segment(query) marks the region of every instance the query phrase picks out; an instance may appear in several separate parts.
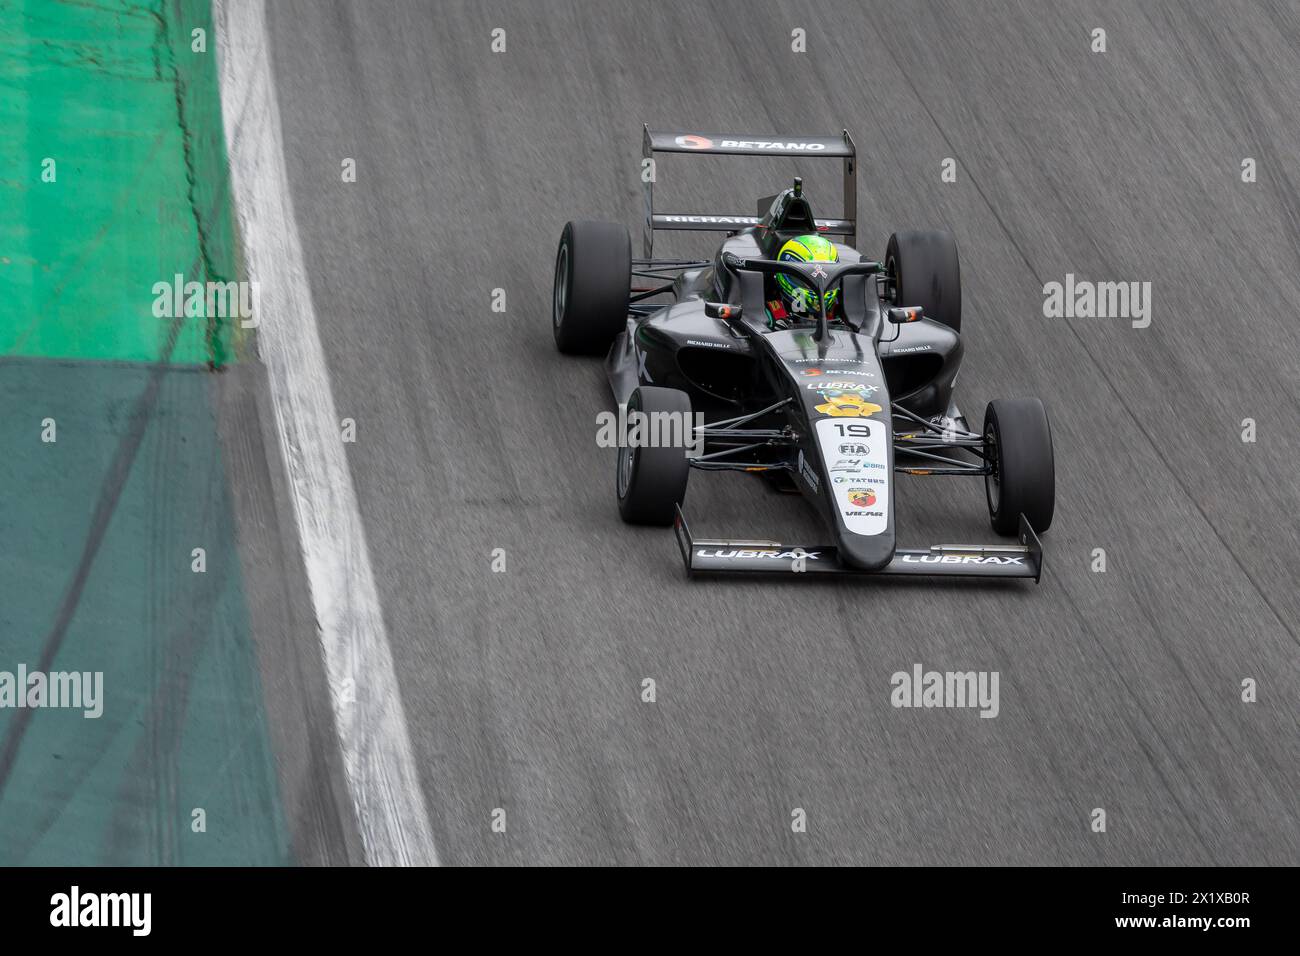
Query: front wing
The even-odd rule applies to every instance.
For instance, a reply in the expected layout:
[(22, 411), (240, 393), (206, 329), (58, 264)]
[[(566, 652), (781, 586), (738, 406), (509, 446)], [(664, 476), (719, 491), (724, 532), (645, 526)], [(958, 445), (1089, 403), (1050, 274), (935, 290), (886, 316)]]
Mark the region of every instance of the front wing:
[(798, 547), (767, 541), (698, 540), (692, 537), (679, 505), (674, 524), (674, 531), (688, 574), (768, 573), (797, 574), (919, 575), (994, 578), (1031, 578), (1038, 583), (1042, 573), (1043, 557), (1041, 542), (1026, 518), (1021, 514), (1019, 525), (1020, 545), (940, 545), (925, 549), (897, 549), (890, 563), (877, 571), (865, 571), (842, 563), (834, 546)]

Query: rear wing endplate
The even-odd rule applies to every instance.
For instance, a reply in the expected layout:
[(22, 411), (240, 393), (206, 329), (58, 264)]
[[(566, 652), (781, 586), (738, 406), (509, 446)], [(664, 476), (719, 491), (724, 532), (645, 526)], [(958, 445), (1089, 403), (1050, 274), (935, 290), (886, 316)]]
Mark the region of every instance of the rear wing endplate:
[(856, 147), (846, 128), (839, 136), (795, 136), (776, 138), (734, 133), (705, 133), (653, 130), (643, 126), (643, 167), (645, 220), (643, 235), (643, 256), (653, 258), (653, 240), (655, 231), (707, 231), (730, 232), (760, 224), (759, 217), (738, 215), (674, 214), (656, 213), (653, 206), (654, 176), (644, 172), (656, 153), (683, 153), (721, 155), (838, 158), (843, 160), (843, 190), (844, 208), (841, 219), (815, 220), (819, 231), (846, 238), (848, 245), (856, 245)]

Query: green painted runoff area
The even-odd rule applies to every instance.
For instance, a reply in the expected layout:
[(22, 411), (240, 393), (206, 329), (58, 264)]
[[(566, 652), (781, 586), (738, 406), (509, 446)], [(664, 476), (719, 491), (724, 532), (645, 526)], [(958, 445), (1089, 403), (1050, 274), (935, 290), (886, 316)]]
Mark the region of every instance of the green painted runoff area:
[[(215, 371), (235, 360), (242, 332), (229, 320), (154, 315), (154, 285), (180, 274), (188, 281), (224, 281), (238, 278), (216, 72), (216, 42), (207, 0), (133, 2), (0, 1), (0, 347), (0, 865), (284, 864), (293, 862), (270, 740), (213, 400)], [(82, 686), (84, 707), (18, 707), (12, 692), (17, 674), (41, 669), (103, 676), (98, 703), (86, 697), (97, 677)], [(194, 29), (203, 29), (204, 52), (193, 51)], [(195, 571), (195, 548), (203, 548), (203, 570)]]
[[(189, 281), (222, 281), (236, 279), (228, 186), (216, 76), (216, 43), (206, 2), (94, 3), (0, 0), (0, 201), (0, 355), (46, 356), (224, 365), (239, 323), (196, 316), (185, 320), (169, 353), (169, 322), (155, 315), (155, 284), (181, 274)], [(203, 29), (204, 53), (193, 52), (195, 29)]]
[[(210, 372), (79, 363), (0, 360), (0, 542), (0, 671), (36, 670), (52, 639), (58, 643), (47, 670), (102, 674), (101, 715), (86, 718), (84, 708), (30, 709), (16, 759), (7, 775), (0, 764), (0, 865), (27, 864), (269, 864), (290, 862), (239, 564), (235, 532), (208, 395)], [(21, 711), (0, 709), (0, 751), (11, 742)], [(152, 374), (159, 376), (152, 410), (140, 407)], [(57, 441), (41, 442), (41, 419), (55, 421)], [(203, 573), (193, 571), (196, 547), (203, 547)]]

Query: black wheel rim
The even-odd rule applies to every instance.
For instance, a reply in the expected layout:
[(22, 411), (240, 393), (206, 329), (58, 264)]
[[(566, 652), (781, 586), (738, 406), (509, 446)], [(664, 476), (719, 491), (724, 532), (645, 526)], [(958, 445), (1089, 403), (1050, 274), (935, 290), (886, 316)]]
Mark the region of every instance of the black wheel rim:
[(555, 274), (553, 298), (553, 326), (558, 327), (562, 320), (567, 298), (567, 283), (569, 272), (569, 249), (567, 244), (562, 244), (558, 253)]
[[(634, 468), (636, 448), (628, 441), (629, 435), (625, 433), (619, 435), (617, 474), (617, 494), (620, 501), (625, 499), (629, 491)], [(629, 421), (633, 412), (639, 410), (640, 397), (638, 392), (634, 392), (627, 404), (627, 410)]]
[(985, 427), (984, 438), (985, 455), (991, 471), (986, 476), (986, 491), (991, 513), (996, 515), (1000, 507), (1000, 487), (999, 454), (996, 430), (991, 422)]
[(617, 492), (620, 499), (625, 499), (629, 490), (633, 466), (635, 450), (632, 446), (618, 448), (617, 487)]

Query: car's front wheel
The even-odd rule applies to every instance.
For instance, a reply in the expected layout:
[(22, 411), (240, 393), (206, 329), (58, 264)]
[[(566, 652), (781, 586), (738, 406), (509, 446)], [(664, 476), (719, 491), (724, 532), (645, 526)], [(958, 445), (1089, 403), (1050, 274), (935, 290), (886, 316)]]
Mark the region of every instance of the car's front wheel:
[[(686, 443), (691, 439), (691, 404), (689, 395), (682, 390), (651, 386), (639, 386), (630, 396), (627, 407), (631, 436), (621, 436), (617, 462), (616, 487), (619, 509), (623, 521), (633, 524), (668, 526), (673, 524), (676, 506), (684, 500), (689, 473)], [(642, 413), (645, 426), (638, 430), (634, 413)]]
[(1024, 514), (1036, 532), (1045, 532), (1053, 521), (1055, 496), (1054, 459), (1049, 421), (1043, 403), (1036, 398), (997, 399), (987, 406), (983, 431), (985, 454), (993, 472), (986, 477), (986, 493), (992, 528), (1001, 535), (1014, 535), (1018, 533), (1020, 513)]

